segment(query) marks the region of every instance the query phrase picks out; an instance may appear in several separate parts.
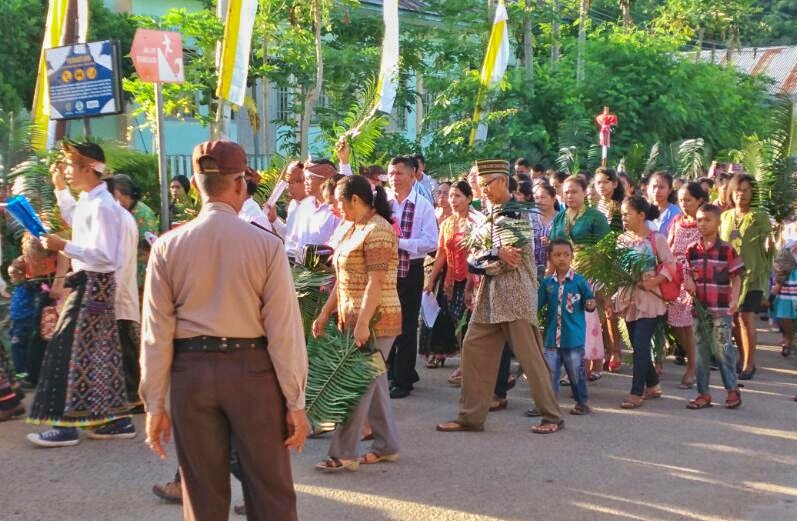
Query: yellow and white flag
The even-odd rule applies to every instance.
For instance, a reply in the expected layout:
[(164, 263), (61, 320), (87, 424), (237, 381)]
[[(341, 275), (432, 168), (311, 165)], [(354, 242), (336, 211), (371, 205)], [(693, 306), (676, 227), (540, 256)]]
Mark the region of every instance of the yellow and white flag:
[[(45, 151), (53, 146), (54, 132), (54, 126), (49, 119), (50, 111), (49, 86), (45, 56), (45, 50), (71, 43), (65, 41), (67, 25), (75, 20), (68, 20), (70, 0), (50, 0), (38, 70), (37, 80), (32, 109), (33, 123), (35, 130), (32, 137), (32, 147), (38, 151)], [(89, 21), (89, 0), (75, 0), (76, 12), (72, 15), (76, 17), (78, 30), (77, 39), (78, 43), (86, 43)]]
[(257, 0), (228, 0), (226, 16), (224, 20), (225, 28), (219, 63), (219, 76), (216, 94), (218, 98), (227, 100), (239, 106), (243, 106), (246, 90), (253, 26), (258, 4)]
[(499, 0), (497, 7), (488, 45), (480, 76), (480, 85), (474, 116), (474, 121), (478, 122), (478, 128), (472, 130), (470, 138), (471, 144), (485, 140), (487, 135), (487, 125), (480, 122), (483, 102), (488, 87), (501, 81), (506, 70), (510, 54), (508, 31), (508, 17), (504, 0)]
[(391, 113), (396, 96), (399, 72), (399, 27), (398, 0), (383, 0), (383, 9), (384, 32), (380, 73), (376, 91), (376, 110), (386, 113)]

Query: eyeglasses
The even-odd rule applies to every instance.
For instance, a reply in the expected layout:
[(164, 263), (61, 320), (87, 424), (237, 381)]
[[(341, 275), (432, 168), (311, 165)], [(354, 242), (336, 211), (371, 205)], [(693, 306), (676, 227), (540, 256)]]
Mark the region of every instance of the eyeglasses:
[(483, 189), (487, 187), (492, 183), (499, 179), (499, 177), (496, 177), (484, 183), (479, 182), (478, 185), (481, 189)]

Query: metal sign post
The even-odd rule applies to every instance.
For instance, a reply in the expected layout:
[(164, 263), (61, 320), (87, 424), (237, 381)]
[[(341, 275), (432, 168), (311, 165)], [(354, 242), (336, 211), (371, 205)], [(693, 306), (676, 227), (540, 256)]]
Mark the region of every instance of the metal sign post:
[(169, 217), (169, 180), (166, 165), (165, 145), (163, 115), (163, 104), (162, 83), (155, 83), (156, 126), (157, 140), (158, 173), (159, 177), (161, 196), (160, 213), (161, 211), (161, 233), (168, 231), (170, 227)]
[(155, 95), (158, 168), (161, 196), (160, 210), (161, 214), (161, 233), (170, 230), (169, 215), (169, 179), (167, 170), (165, 150), (165, 138), (162, 82), (178, 83), (184, 81), (183, 51), (181, 38), (180, 34), (175, 32), (138, 29), (135, 35), (130, 54), (137, 72), (141, 80), (154, 83)]

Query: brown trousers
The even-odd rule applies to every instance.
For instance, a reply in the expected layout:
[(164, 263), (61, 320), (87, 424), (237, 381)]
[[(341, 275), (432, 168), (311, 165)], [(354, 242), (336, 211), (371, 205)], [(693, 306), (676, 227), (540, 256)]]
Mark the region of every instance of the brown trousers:
[(457, 422), (474, 427), (482, 427), (487, 417), (499, 367), (501, 355), (504, 345), (508, 342), (527, 377), (533, 400), (536, 406), (542, 414), (542, 420), (549, 422), (560, 422), (561, 412), (552, 388), (551, 374), (544, 357), (541, 337), (538, 328), (528, 321), (518, 321), (490, 324), (470, 322), (463, 344), (461, 363), (462, 375), (462, 384)]
[(185, 521), (225, 521), (229, 519), (230, 501), (230, 443), (234, 436), (243, 476), (247, 521), (297, 521), (296, 500), (288, 451), (283, 444), (286, 436), (285, 405), (267, 350), (247, 350), (226, 352), (196, 353), (177, 353), (172, 367), (171, 382), (171, 408), (175, 440), (182, 479), (183, 511)]

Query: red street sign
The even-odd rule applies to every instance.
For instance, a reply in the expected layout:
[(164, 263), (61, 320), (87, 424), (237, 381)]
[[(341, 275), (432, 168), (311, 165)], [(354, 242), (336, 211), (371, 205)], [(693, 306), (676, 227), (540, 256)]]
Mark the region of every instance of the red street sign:
[(152, 83), (183, 82), (184, 76), (183, 53), (181, 35), (177, 32), (137, 29), (135, 34), (130, 53), (135, 69), (141, 80)]

